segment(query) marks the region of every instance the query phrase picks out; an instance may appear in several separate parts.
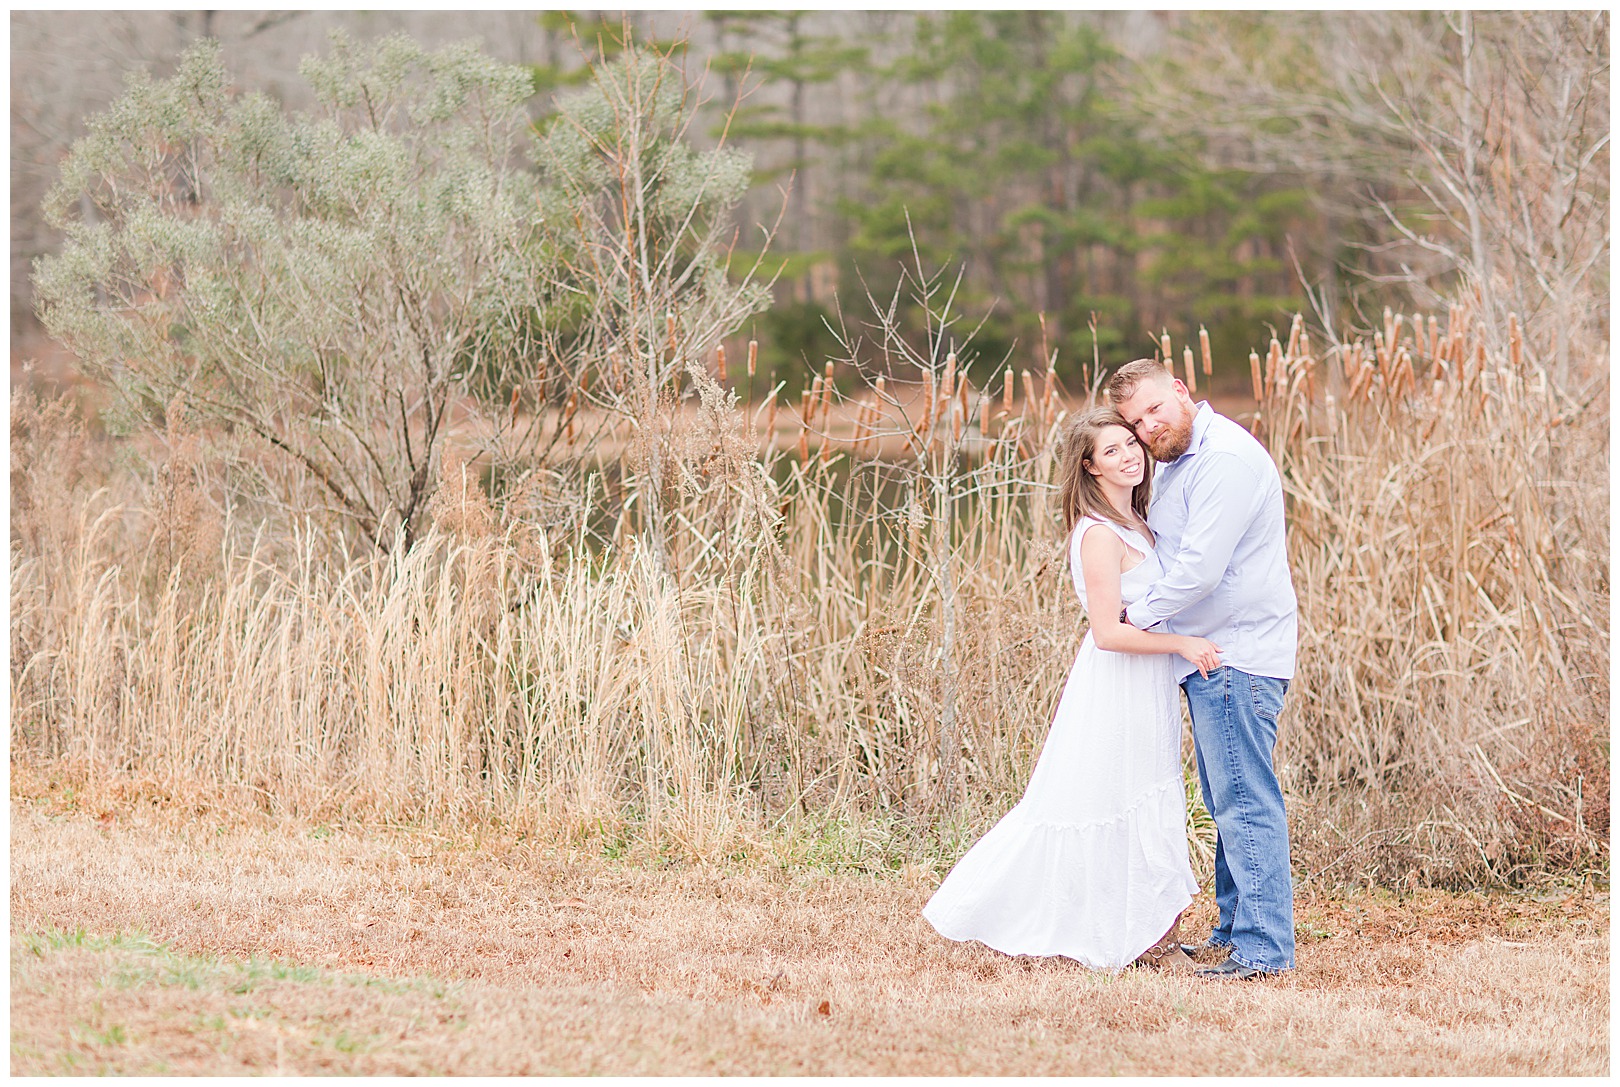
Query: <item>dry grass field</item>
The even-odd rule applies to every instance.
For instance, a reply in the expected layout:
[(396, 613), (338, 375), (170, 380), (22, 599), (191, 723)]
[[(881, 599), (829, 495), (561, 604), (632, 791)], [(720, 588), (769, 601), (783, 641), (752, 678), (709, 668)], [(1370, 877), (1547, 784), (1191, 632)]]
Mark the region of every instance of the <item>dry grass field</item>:
[[(938, 939), (918, 914), (938, 876), (919, 867), (883, 876), (782, 862), (731, 868), (566, 853), (487, 833), (449, 838), (401, 828), (324, 828), (132, 802), (90, 806), (20, 782), (11, 798), (11, 1073), (16, 1074), (462, 1073), (681, 1074), (1606, 1074), (1609, 1070), (1609, 894), (1554, 886), (1539, 895), (1301, 894), (1299, 971), (1270, 983), (1220, 984), (1132, 971), (1113, 977), (1059, 961), (1020, 960)], [(1213, 909), (1206, 895), (1193, 908), (1202, 923)]]

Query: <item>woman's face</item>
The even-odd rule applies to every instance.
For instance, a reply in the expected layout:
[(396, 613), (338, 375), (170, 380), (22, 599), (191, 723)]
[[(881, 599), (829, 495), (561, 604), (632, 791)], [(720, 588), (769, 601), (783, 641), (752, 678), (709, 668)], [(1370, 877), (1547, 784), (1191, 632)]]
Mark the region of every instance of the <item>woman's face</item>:
[(1107, 426), (1099, 432), (1094, 450), (1087, 466), (1088, 471), (1105, 483), (1132, 489), (1143, 480), (1146, 458), (1135, 434), (1122, 426)]

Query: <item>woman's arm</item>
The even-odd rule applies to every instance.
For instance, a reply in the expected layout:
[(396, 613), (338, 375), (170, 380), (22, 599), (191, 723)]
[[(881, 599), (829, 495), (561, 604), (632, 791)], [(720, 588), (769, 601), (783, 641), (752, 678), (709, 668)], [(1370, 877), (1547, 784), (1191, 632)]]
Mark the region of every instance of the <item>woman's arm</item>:
[(1101, 524), (1087, 527), (1081, 541), (1081, 560), (1093, 641), (1106, 651), (1139, 654), (1180, 653), (1203, 672), (1219, 666), (1218, 648), (1206, 639), (1144, 631), (1120, 622), (1121, 600), (1120, 588), (1121, 568), (1127, 547), (1117, 534)]

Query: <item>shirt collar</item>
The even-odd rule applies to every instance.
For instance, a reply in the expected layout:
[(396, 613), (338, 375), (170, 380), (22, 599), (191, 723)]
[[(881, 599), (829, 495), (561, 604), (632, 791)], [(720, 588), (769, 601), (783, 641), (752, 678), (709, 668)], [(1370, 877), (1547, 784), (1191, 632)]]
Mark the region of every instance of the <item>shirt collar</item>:
[(1181, 456), (1185, 458), (1199, 452), (1206, 439), (1210, 427), (1213, 421), (1215, 414), (1208, 401), (1200, 401), (1197, 406), (1193, 423), (1193, 432), (1187, 451)]

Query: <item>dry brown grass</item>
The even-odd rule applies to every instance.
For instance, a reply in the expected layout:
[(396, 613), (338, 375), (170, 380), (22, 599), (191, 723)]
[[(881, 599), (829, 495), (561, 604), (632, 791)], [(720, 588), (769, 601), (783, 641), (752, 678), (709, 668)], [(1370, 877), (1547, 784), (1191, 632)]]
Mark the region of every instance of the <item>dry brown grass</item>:
[(27, 782), (11, 804), (12, 1072), (791, 1074), (1607, 1074), (1608, 895), (1580, 888), (1542, 896), (1306, 894), (1299, 900), (1300, 970), (1278, 981), (1235, 986), (1138, 973), (1096, 974), (1068, 962), (1019, 959), (939, 939), (918, 915), (936, 876), (917, 866), (889, 879), (789, 865), (734, 868), (574, 855), (507, 836), (442, 836), (402, 829), (327, 829), (140, 802), (74, 811), (63, 792)]

